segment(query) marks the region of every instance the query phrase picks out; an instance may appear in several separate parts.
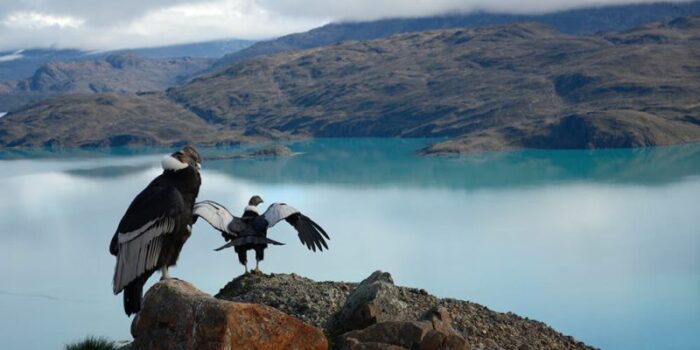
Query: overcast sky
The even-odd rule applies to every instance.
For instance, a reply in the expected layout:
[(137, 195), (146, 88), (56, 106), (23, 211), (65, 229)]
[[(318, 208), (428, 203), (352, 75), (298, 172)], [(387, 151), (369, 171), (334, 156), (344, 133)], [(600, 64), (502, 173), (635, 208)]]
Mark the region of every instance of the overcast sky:
[(93, 50), (155, 46), (228, 38), (261, 39), (307, 30), (331, 21), (350, 20), (368, 20), (389, 17), (409, 17), (481, 10), (514, 13), (539, 13), (595, 5), (653, 2), (655, 0), (296, 0), (109, 0), (0, 0), (0, 50), (5, 50), (34, 47), (79, 48)]

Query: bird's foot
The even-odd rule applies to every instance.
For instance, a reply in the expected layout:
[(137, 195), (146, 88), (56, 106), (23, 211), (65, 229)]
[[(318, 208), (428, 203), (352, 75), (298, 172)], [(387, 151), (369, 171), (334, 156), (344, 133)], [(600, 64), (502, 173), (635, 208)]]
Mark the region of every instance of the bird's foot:
[(263, 274), (263, 273), (259, 268), (259, 264), (260, 260), (256, 260), (256, 264), (254, 269), (253, 272), (254, 273), (259, 274)]
[(161, 276), (160, 280), (162, 281), (163, 280), (169, 279), (171, 278), (168, 272), (168, 268), (166, 267), (162, 268), (161, 269)]

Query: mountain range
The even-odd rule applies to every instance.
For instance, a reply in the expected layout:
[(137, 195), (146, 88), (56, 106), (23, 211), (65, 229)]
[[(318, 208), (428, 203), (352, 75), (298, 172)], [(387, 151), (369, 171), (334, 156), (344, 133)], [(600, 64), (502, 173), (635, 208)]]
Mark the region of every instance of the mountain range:
[(301, 33), (297, 33), (266, 41), (261, 41), (241, 50), (228, 54), (215, 63), (214, 67), (221, 67), (255, 57), (289, 51), (319, 47), (350, 40), (370, 40), (389, 36), (394, 34), (453, 28), (469, 28), (482, 26), (523, 22), (536, 22), (544, 24), (566, 34), (585, 35), (600, 32), (619, 32), (654, 22), (668, 21), (683, 16), (700, 15), (700, 0), (680, 3), (661, 2), (655, 3), (592, 7), (535, 15), (516, 15), (482, 12), (463, 14), (448, 14), (440, 16), (409, 18), (392, 18), (373, 21), (332, 23)]
[(6, 51), (0, 51), (0, 82), (24, 79), (34, 75), (35, 71), (47, 63), (86, 60), (90, 61), (104, 59), (108, 56), (115, 54), (130, 54), (152, 59), (162, 59), (186, 57), (206, 58), (215, 59), (250, 46), (255, 41), (235, 39), (221, 40), (147, 48), (129, 49), (123, 49), (108, 51), (87, 51), (75, 49), (34, 48)]
[[(563, 11), (540, 15), (514, 15), (486, 13), (456, 14), (414, 18), (395, 18), (372, 21), (332, 23), (306, 32), (293, 34), (271, 40), (258, 42), (232, 39), (140, 49), (125, 49), (106, 52), (89, 52), (78, 50), (35, 49), (0, 52), (0, 82), (6, 82), (0, 89), (0, 112), (12, 110), (30, 102), (46, 97), (48, 93), (24, 88), (25, 81), (59, 66), (66, 67), (58, 62), (88, 61), (83, 65), (89, 72), (89, 85), (111, 87), (114, 75), (108, 69), (102, 77), (89, 62), (105, 60), (112, 55), (130, 54), (152, 59), (169, 59), (182, 57), (215, 58), (210, 67), (198, 71), (198, 75), (255, 57), (282, 52), (313, 48), (350, 40), (369, 40), (401, 33), (454, 28), (466, 28), (488, 25), (530, 21), (546, 24), (564, 33), (573, 34), (620, 31), (656, 21), (665, 21), (681, 16), (700, 14), (700, 0), (686, 3), (660, 3), (597, 7)], [(150, 80), (148, 73), (154, 73), (157, 68), (153, 67), (142, 74), (129, 74), (122, 77), (121, 88), (51, 91), (50, 94), (74, 92), (123, 91), (134, 91), (151, 84), (137, 80)], [(72, 81), (73, 77), (80, 80), (84, 74), (67, 74), (62, 76), (64, 86), (81, 85), (80, 81)], [(183, 76), (179, 74), (164, 80), (176, 81), (172, 85), (184, 82), (195, 75)], [(172, 72), (178, 73), (170, 64), (160, 65), (169, 68), (155, 74), (159, 76)], [(131, 81), (127, 84), (138, 88), (123, 88), (124, 80), (127, 76)], [(72, 64), (74, 72), (81, 64)]]
[(41, 101), (13, 112), (0, 119), (0, 147), (52, 146), (56, 147), (201, 144), (229, 144), (252, 139), (277, 139), (309, 136), (326, 137), (372, 136), (383, 137), (449, 137), (447, 141), (428, 147), (423, 153), (442, 154), (521, 148), (586, 148), (647, 146), (700, 141), (700, 27), (700, 17), (687, 17), (623, 32), (573, 36), (537, 23), (527, 23), (406, 33), (369, 41), (350, 41), (312, 49), (265, 56), (234, 64), (161, 93), (68, 95)]

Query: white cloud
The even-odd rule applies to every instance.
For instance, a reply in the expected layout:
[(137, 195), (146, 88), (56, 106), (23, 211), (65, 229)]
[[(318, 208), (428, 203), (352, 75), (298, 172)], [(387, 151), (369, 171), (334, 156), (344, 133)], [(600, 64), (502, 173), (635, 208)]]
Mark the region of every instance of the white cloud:
[[(321, 20), (285, 16), (272, 12), (252, 1), (228, 0), (178, 5), (151, 12), (133, 21), (124, 28), (124, 32), (135, 37), (140, 37), (148, 41), (156, 42), (163, 38), (171, 37), (173, 42), (200, 40), (203, 33), (212, 38), (229, 38), (234, 37), (252, 39), (262, 39), (282, 35), (291, 32), (309, 29), (322, 24)], [(172, 37), (173, 33), (177, 33), (177, 37)]]
[[(639, 3), (650, 3), (659, 2), (664, 0), (414, 0), (410, 1), (400, 0), (363, 0), (341, 1), (306, 0), (259, 0), (261, 5), (269, 9), (290, 15), (317, 18), (331, 18), (335, 20), (370, 20), (391, 17), (411, 17), (480, 11), (517, 14), (536, 14), (584, 7)], [(667, 0), (667, 2), (687, 2), (690, 0)]]
[[(27, 42), (36, 47), (80, 48), (93, 50), (156, 46), (228, 38), (263, 39), (310, 29), (324, 23), (323, 20), (282, 15), (262, 7), (252, 0), (220, 0), (216, 1), (182, 3), (150, 9), (137, 15), (131, 13), (120, 18), (115, 17), (103, 23), (90, 19), (83, 19), (73, 16), (33, 12), (14, 12), (4, 18), (0, 18), (0, 50), (4, 50), (27, 47)], [(99, 12), (94, 15), (101, 18), (103, 13)]]
[(55, 27), (59, 29), (66, 28), (77, 28), (81, 26), (86, 22), (83, 19), (69, 16), (61, 16), (48, 14), (37, 12), (16, 12), (8, 15), (1, 23), (8, 28), (15, 28), (27, 30), (41, 29), (49, 27)]
[(648, 2), (656, 0), (412, 0), (344, 0), (340, 1), (310, 0), (127, 0), (114, 1), (73, 0), (0, 0), (0, 50), (11, 50), (32, 47), (47, 47), (97, 49), (109, 49), (163, 45), (228, 38), (261, 39), (307, 30), (331, 21), (350, 20), (368, 20), (391, 17), (410, 17), (482, 10), (512, 13), (538, 13), (586, 6)]

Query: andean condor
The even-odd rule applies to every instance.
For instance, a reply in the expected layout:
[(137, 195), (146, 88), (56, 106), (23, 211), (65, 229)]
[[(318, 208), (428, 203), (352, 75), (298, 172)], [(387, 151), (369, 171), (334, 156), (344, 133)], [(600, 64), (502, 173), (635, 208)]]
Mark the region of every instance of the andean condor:
[(201, 156), (192, 146), (187, 146), (162, 160), (163, 173), (154, 179), (132, 202), (123, 216), (111, 241), (109, 251), (117, 258), (113, 282), (113, 291), (115, 295), (123, 291), (124, 309), (128, 316), (140, 311), (143, 285), (156, 270), (161, 269), (162, 279), (168, 278), (168, 267), (176, 264), (180, 251), (190, 235), (193, 222), (193, 208), (201, 183), (200, 171), (201, 165)]
[(263, 202), (259, 196), (252, 196), (241, 218), (235, 217), (222, 205), (209, 200), (196, 203), (194, 207), (194, 215), (202, 218), (222, 233), (225, 239), (230, 242), (217, 249), (217, 251), (233, 246), (238, 255), (239, 261), (244, 267), (247, 274), (247, 250), (256, 250), (256, 266), (254, 271), (259, 272), (259, 263), (264, 257), (264, 252), (268, 244), (281, 245), (284, 244), (267, 238), (267, 229), (272, 227), (281, 220), (285, 220), (295, 228), (301, 243), (306, 245), (312, 251), (328, 249), (328, 245), (324, 239), (330, 239), (326, 232), (319, 225), (296, 209), (284, 203), (273, 203), (262, 215), (258, 214), (257, 205)]

